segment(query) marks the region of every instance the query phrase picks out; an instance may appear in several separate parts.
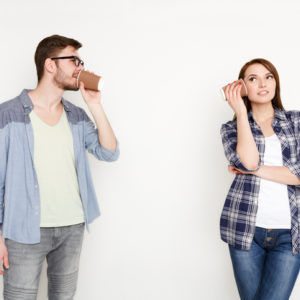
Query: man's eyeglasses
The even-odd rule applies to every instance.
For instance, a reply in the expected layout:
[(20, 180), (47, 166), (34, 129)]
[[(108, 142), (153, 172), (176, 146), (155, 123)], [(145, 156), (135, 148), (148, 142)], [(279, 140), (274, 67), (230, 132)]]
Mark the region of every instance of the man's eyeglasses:
[(55, 57), (51, 58), (52, 60), (65, 59), (69, 59), (73, 60), (74, 63), (77, 67), (81, 65), (84, 66), (84, 62), (76, 56), (65, 56), (63, 57)]

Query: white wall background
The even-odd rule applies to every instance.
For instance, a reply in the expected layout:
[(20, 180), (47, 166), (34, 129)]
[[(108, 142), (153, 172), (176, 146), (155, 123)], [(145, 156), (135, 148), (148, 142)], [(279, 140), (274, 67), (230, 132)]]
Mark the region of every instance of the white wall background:
[[(218, 89), (229, 81), (237, 79), (238, 72), (245, 62), (256, 57), (265, 57), (275, 64), (281, 77), (283, 102), (287, 109), (300, 109), (299, 85), (300, 51), (299, 21), (300, 5), (298, 1), (258, 0), (249, 1), (135, 0), (36, 1), (32, 0), (22, 1), (0, 1), (1, 73), (0, 103), (19, 94), (23, 88), (35, 88), (36, 82), (33, 55), (38, 42), (45, 37), (56, 33), (77, 39), (85, 46), (79, 51), (88, 68), (104, 76), (103, 104), (121, 145), (121, 155), (118, 163), (108, 164), (89, 157), (102, 215), (91, 227), (91, 234), (86, 234), (82, 254), (76, 300), (159, 300), (238, 299), (227, 247), (219, 238), (219, 218), (225, 197), (233, 176), (227, 173), (227, 165), (220, 140), (219, 129), (222, 123), (232, 118), (232, 110), (219, 98)], [(47, 298), (47, 281), (44, 267), (40, 285), (39, 300)], [(84, 105), (79, 92), (66, 93), (66, 98), (78, 105)], [(291, 300), (300, 299), (300, 283), (298, 279)]]

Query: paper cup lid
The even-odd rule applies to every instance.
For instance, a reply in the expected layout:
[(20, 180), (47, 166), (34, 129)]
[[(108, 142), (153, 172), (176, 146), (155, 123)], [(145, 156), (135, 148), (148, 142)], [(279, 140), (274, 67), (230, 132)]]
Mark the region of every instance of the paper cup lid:
[(102, 91), (104, 82), (103, 83), (103, 78), (101, 77), (98, 84), (98, 90), (101, 91)]
[(227, 101), (225, 94), (222, 88), (220, 88), (220, 93), (224, 101)]
[(80, 70), (77, 76), (77, 88), (79, 88), (79, 80), (80, 74), (82, 70)]

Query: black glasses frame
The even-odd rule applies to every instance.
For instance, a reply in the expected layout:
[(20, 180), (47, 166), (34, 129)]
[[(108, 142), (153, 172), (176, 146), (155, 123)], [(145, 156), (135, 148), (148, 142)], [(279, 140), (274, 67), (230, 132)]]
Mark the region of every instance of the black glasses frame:
[(81, 65), (84, 66), (84, 62), (76, 56), (65, 56), (63, 57), (52, 57), (51, 60), (66, 59), (72, 59), (75, 65), (76, 67), (77, 65), (77, 67)]

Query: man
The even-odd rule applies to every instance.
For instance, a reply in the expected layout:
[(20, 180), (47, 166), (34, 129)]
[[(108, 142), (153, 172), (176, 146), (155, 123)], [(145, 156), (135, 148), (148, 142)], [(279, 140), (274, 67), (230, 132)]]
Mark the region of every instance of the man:
[(76, 289), (79, 260), (84, 229), (84, 225), (92, 222), (99, 214), (99, 210), (89, 168), (85, 148), (99, 160), (112, 161), (117, 160), (119, 153), (116, 138), (103, 110), (100, 99), (100, 93), (85, 89), (82, 82), (80, 86), (81, 93), (94, 119), (97, 129), (84, 110), (63, 99), (62, 96), (65, 90), (78, 90), (76, 77), (83, 67), (83, 62), (76, 51), (83, 45), (76, 40), (57, 35), (53, 35), (41, 41), (36, 50), (35, 57), (38, 79), (38, 84), (35, 90), (25, 90), (17, 97), (0, 105), (0, 222), (2, 226), (2, 238), (0, 238), (0, 258), (5, 268), (0, 273), (4, 275), (4, 300), (36, 300), (40, 275), (43, 262), (46, 257), (48, 264), (47, 272), (48, 278), (48, 296), (50, 300), (66, 300), (73, 299)]

